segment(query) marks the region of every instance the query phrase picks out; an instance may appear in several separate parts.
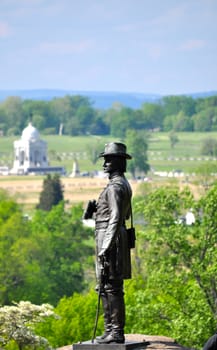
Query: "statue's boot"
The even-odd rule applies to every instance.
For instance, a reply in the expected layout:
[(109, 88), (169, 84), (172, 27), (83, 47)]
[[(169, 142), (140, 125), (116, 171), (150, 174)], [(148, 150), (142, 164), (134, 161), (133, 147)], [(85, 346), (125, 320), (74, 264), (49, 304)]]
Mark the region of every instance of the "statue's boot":
[(125, 308), (123, 292), (124, 291), (120, 290), (107, 295), (110, 307), (112, 328), (112, 332), (111, 332), (105, 337), (101, 339), (97, 339), (97, 342), (101, 344), (118, 343), (124, 343), (125, 341), (124, 333), (125, 319)]
[(110, 311), (109, 303), (107, 293), (106, 295), (103, 291), (101, 294), (101, 298), (103, 310), (104, 316), (104, 332), (101, 336), (97, 336), (96, 338), (97, 342), (98, 340), (102, 340), (106, 338), (112, 331), (112, 327)]

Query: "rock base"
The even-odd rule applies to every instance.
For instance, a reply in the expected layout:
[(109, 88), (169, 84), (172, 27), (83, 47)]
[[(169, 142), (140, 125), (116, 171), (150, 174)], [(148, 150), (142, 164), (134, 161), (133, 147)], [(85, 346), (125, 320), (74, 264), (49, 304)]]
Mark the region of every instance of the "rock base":
[(125, 343), (121, 344), (114, 343), (108, 344), (103, 344), (93, 343), (90, 341), (80, 343), (74, 344), (73, 343), (72, 348), (74, 350), (139, 350), (146, 349), (147, 345), (149, 345), (149, 342), (146, 341), (142, 342), (132, 342), (126, 341)]

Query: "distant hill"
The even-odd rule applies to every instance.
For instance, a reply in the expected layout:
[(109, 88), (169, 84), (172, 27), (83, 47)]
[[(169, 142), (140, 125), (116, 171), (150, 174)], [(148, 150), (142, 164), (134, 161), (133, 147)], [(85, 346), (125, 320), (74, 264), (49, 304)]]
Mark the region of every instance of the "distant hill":
[(161, 96), (156, 94), (129, 93), (115, 92), (76, 91), (67, 90), (38, 89), (36, 90), (0, 90), (0, 102), (9, 96), (18, 96), (23, 99), (44, 100), (50, 100), (56, 97), (63, 97), (67, 95), (80, 95), (88, 97), (92, 103), (95, 108), (103, 109), (107, 109), (111, 107), (113, 103), (118, 102), (125, 106), (133, 108), (133, 109), (140, 108), (143, 103), (148, 102), (155, 102), (160, 100)]
[[(67, 95), (80, 95), (88, 97), (92, 103), (94, 108), (107, 109), (111, 107), (113, 103), (118, 102), (127, 107), (135, 109), (140, 108), (142, 104), (147, 102), (151, 102), (155, 103), (160, 101), (163, 96), (159, 94), (145, 93), (138, 93), (110, 92), (84, 91), (58, 90), (54, 89), (35, 89), (31, 90), (0, 90), (0, 102), (4, 100), (10, 96), (18, 96), (23, 99), (42, 100), (50, 100), (54, 98), (63, 97)], [(200, 98), (212, 96), (217, 95), (217, 91), (212, 91), (208, 92), (202, 92), (187, 94), (189, 93), (183, 94), (195, 98)]]

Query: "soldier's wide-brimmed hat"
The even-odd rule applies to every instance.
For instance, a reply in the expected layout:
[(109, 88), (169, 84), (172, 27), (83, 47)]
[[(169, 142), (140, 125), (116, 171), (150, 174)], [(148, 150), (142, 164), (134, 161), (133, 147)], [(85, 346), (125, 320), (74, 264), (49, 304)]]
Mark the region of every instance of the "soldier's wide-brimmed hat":
[(127, 151), (126, 145), (122, 143), (116, 142), (112, 142), (105, 145), (105, 149), (103, 153), (102, 151), (99, 156), (99, 157), (112, 156), (116, 156), (123, 157), (127, 159), (132, 159), (132, 157), (128, 154), (126, 153)]

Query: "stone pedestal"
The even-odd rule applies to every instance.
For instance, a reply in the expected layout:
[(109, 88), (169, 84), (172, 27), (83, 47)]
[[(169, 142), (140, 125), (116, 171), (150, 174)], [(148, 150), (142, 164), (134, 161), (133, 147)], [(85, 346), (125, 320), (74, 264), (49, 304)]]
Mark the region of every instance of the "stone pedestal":
[(127, 341), (123, 344), (119, 344), (115, 343), (111, 344), (104, 344), (92, 343), (91, 341), (87, 341), (81, 343), (73, 344), (72, 349), (75, 350), (135, 350), (133, 349), (138, 350), (146, 349), (147, 345), (149, 345), (149, 342), (146, 341), (142, 342), (131, 342)]

